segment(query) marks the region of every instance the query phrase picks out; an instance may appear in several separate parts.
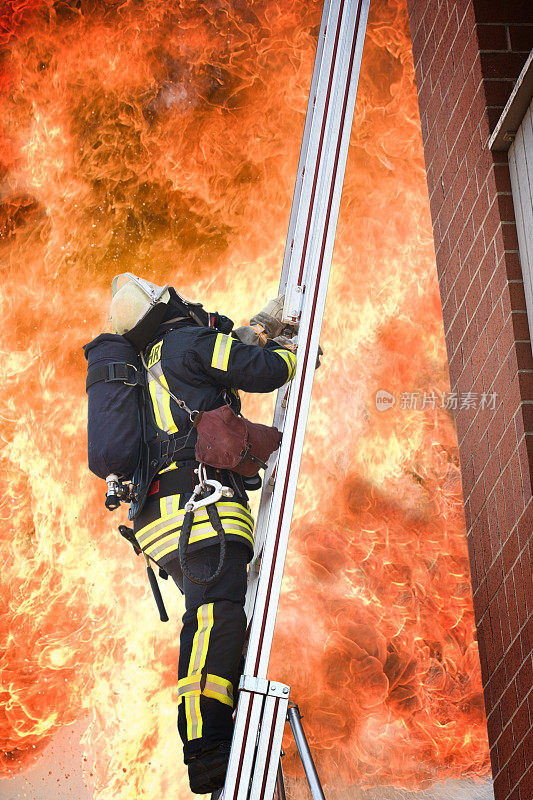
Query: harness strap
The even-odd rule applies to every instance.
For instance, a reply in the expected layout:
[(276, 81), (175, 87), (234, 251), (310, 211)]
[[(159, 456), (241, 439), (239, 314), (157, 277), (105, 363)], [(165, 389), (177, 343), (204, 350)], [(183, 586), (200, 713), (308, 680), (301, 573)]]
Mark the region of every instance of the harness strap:
[(119, 381), (131, 386), (143, 385), (144, 378), (134, 365), (123, 362), (114, 362), (109, 364), (92, 366), (88, 370), (86, 382), (86, 390), (96, 383), (102, 381), (107, 382)]

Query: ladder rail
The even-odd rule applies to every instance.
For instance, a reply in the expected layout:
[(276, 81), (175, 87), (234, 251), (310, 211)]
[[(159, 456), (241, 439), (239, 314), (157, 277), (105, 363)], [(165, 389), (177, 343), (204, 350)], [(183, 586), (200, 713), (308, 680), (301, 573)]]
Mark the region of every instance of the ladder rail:
[[(297, 286), (301, 299), (298, 359), (296, 373), (290, 389), (278, 392), (274, 421), (284, 432), (279, 454), (271, 459), (266, 475), (257, 519), (256, 534), (261, 556), (258, 576), (252, 568), (246, 610), (251, 621), (245, 664), (223, 797), (227, 800), (272, 800), (281, 747), (280, 728), (274, 737), (272, 719), (279, 719), (279, 711), (266, 713), (267, 674), (293, 509), (328, 283), (370, 0), (325, 0), (308, 107), (280, 285), (289, 295)], [(258, 736), (271, 736), (260, 752), (260, 758), (256, 757)], [(295, 308), (286, 303), (284, 318), (294, 317)]]

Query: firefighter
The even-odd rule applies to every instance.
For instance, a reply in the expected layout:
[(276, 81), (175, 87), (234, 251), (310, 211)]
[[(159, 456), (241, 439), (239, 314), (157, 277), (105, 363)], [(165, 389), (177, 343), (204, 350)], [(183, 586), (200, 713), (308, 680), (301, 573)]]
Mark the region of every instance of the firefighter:
[[(250, 321), (251, 325), (232, 331), (233, 323), (223, 316), (206, 314), (201, 307), (186, 300), (171, 287), (159, 287), (127, 273), (114, 279), (110, 318), (115, 333), (124, 335), (144, 357), (148, 368), (148, 388), (152, 434), (163, 431), (180, 439), (183, 444), (172, 464), (161, 470), (150, 486), (146, 503), (134, 523), (135, 536), (140, 548), (173, 578), (185, 595), (185, 601), (178, 670), (178, 727), (192, 792), (202, 794), (217, 791), (224, 783), (232, 734), (232, 716), (238, 684), (246, 626), (244, 607), (247, 582), (247, 565), (253, 554), (254, 525), (246, 489), (258, 488), (260, 480), (212, 469), (208, 475), (233, 488), (234, 494), (215, 503), (226, 538), (226, 557), (219, 578), (207, 585), (196, 584), (182, 574), (177, 548), (186, 504), (197, 480), (194, 450), (196, 433), (189, 417), (165, 389), (196, 411), (208, 411), (228, 403), (236, 413), (240, 410), (239, 390), (250, 392), (271, 392), (293, 379), (297, 361), (289, 340), (281, 336), (281, 304), (278, 297)], [(219, 540), (204, 509), (195, 514), (189, 542), (188, 568), (195, 576), (206, 578), (214, 573), (219, 561)]]

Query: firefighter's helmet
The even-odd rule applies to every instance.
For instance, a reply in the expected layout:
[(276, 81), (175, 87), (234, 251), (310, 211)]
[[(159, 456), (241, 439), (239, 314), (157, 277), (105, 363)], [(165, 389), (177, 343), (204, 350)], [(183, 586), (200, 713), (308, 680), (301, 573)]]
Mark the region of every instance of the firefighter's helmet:
[(169, 286), (159, 286), (129, 273), (124, 273), (115, 277), (112, 282), (112, 299), (110, 309), (110, 322), (115, 333), (125, 336), (139, 351), (147, 344), (155, 333), (165, 314), (170, 297)]

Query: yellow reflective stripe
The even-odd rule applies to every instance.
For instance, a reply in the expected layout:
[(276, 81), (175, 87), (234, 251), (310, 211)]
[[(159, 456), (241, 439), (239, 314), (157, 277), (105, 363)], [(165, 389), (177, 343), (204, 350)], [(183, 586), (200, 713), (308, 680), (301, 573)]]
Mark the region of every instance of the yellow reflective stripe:
[(148, 546), (156, 538), (166, 533), (173, 533), (182, 526), (183, 519), (183, 515), (175, 515), (167, 519), (162, 520), (160, 519), (156, 521), (156, 526), (151, 523), (151, 527), (148, 531), (144, 529), (136, 535), (139, 545), (144, 548)]
[(277, 349), (272, 351), (280, 356), (281, 356), (287, 365), (288, 371), (288, 381), (292, 380), (294, 376), (296, 368), (296, 355), (292, 352), (288, 350), (279, 350)]
[(159, 428), (162, 430), (164, 429), (156, 394), (157, 390), (157, 384), (155, 380), (149, 378), (149, 390), (154, 412), (156, 422)]
[[(254, 523), (253, 517), (248, 506), (247, 508), (231, 501), (219, 501), (215, 504), (221, 516), (226, 517), (229, 515), (236, 516), (243, 519), (253, 527)], [(169, 516), (165, 514), (145, 526), (136, 534), (137, 538), (143, 538), (145, 534), (161, 524), (171, 520)], [(193, 524), (206, 522), (209, 518), (204, 507), (195, 512)], [(176, 508), (173, 512), (173, 518), (183, 517), (185, 513), (185, 509)], [(178, 499), (174, 505), (178, 505), (180, 495), (173, 495)]]
[(162, 474), (167, 472), (171, 470), (174, 470), (178, 468), (178, 466), (177, 462), (173, 462), (170, 466), (161, 470), (160, 470), (158, 474)]
[[(179, 536), (170, 539), (166, 538), (147, 548), (145, 548), (145, 552), (152, 557), (160, 559), (178, 549), (179, 545)], [(225, 533), (242, 537), (248, 541), (253, 547), (254, 540), (252, 535), (242, 530), (238, 530), (232, 527), (225, 527)], [(212, 531), (190, 538), (190, 543), (195, 543), (199, 541), (203, 541), (210, 538), (217, 538), (216, 532)]]
[(211, 364), (211, 367), (218, 369), (222, 371), (227, 371), (230, 352), (233, 341), (233, 337), (220, 333), (216, 337)]
[[(194, 636), (189, 663), (188, 677), (196, 676), (201, 670), (205, 664), (209, 643), (210, 636), (214, 621), (213, 608), (213, 602), (199, 607), (197, 611), (198, 626)], [(201, 738), (203, 723), (200, 708), (200, 695), (187, 694), (185, 698), (185, 710), (187, 725), (187, 736), (189, 740)]]
[(178, 681), (178, 704), (185, 695), (196, 693), (201, 693), (201, 673), (200, 673), (183, 678)]
[(194, 637), (189, 664), (188, 677), (200, 671), (205, 663), (211, 630), (212, 630), (214, 620), (213, 613), (213, 603), (208, 603), (199, 607), (197, 611), (198, 626)]
[(210, 697), (228, 705), (233, 708), (233, 687), (230, 681), (215, 675), (207, 673), (206, 681), (203, 693), (205, 696)]
[[(236, 523), (224, 526), (224, 531), (226, 535), (231, 534), (241, 536), (247, 540), (253, 545), (253, 536), (243, 527)], [(218, 537), (211, 527), (209, 530), (202, 529), (197, 533), (190, 536), (189, 542), (192, 544), (202, 541), (209, 538)]]
[(229, 697), (218, 689), (209, 686), (207, 682), (202, 693), (205, 696), (218, 701), (231, 707), (233, 707), (233, 699)]
[[(243, 522), (253, 530), (254, 524), (253, 518), (242, 509), (237, 510), (237, 506), (234, 510), (226, 509), (221, 509), (216, 505), (221, 521), (234, 517)], [(199, 525), (203, 525), (210, 521), (207, 514), (202, 513), (197, 516), (195, 515), (192, 527), (193, 532)]]
[(160, 517), (162, 521), (168, 518), (174, 514), (179, 511), (179, 503), (180, 495), (168, 495), (168, 496), (160, 498)]
[(194, 739), (201, 738), (202, 734), (203, 723), (200, 710), (200, 695), (188, 695), (185, 699), (185, 709), (187, 724), (187, 737), (189, 741)]
[[(172, 434), (178, 432), (178, 428), (176, 425), (171, 413), (170, 404), (171, 397), (167, 391), (163, 391), (162, 394), (161, 399), (165, 421), (165, 429), (167, 433)], [(168, 383), (163, 374), (160, 379), (164, 387), (168, 390)]]
[[(155, 548), (160, 546), (164, 541), (161, 537), (165, 534), (172, 534), (179, 533), (185, 513), (185, 509), (178, 509), (180, 495), (174, 495), (172, 501), (172, 509), (167, 511), (168, 498), (160, 498), (161, 517), (148, 524), (136, 533), (136, 537), (140, 545), (148, 554), (153, 555)], [(253, 518), (249, 511), (242, 506), (228, 501), (219, 501), (216, 505), (225, 533), (242, 533), (239, 529), (241, 522), (249, 528), (250, 534), (253, 534), (254, 524)], [(191, 531), (190, 542), (199, 541), (208, 537), (196, 535), (207, 530), (213, 531), (208, 515), (205, 509), (200, 509), (195, 515)], [(241, 534), (253, 544), (253, 537), (246, 533)], [(170, 552), (172, 548), (158, 554), (161, 556)], [(155, 539), (159, 540), (150, 546)], [(237, 520), (230, 520), (233, 516)]]
[(178, 705), (182, 700), (192, 696), (198, 696), (202, 695), (218, 701), (233, 708), (233, 687), (230, 681), (208, 673), (206, 677), (204, 688), (201, 687), (202, 673), (184, 678), (178, 681)]
[(222, 339), (223, 334), (218, 333), (216, 338), (213, 353), (211, 364), (211, 368), (212, 367), (216, 368)]

